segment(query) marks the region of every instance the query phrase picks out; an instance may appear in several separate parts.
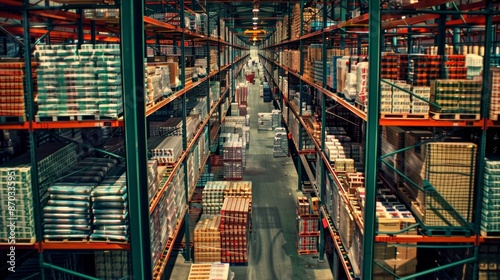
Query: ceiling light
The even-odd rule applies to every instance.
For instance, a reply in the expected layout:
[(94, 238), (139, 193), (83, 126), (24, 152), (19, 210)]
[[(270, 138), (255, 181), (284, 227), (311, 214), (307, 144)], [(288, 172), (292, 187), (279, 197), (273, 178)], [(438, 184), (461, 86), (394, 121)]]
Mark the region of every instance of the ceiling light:
[(258, 23), (257, 22), (253, 22), (253, 25), (257, 25)]
[(259, 12), (259, 9), (257, 5), (254, 5), (254, 7), (252, 11), (253, 12)]
[(257, 30), (257, 26), (255, 26), (254, 25), (253, 30)]
[(254, 21), (258, 20), (258, 18), (259, 17), (255, 16), (252, 18)]

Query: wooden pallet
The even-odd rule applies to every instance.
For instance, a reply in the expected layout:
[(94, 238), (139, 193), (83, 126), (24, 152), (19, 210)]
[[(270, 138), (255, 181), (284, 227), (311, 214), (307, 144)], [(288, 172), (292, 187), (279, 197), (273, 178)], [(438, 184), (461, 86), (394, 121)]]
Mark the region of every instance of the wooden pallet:
[(26, 116), (0, 116), (0, 123), (21, 123), (26, 122)]
[(481, 230), (481, 236), (485, 237), (486, 238), (496, 238), (500, 237), (500, 231), (487, 231)]
[(86, 238), (52, 238), (50, 239), (44, 239), (44, 242), (47, 243), (88, 243), (89, 240)]
[(402, 114), (394, 113), (382, 113), (380, 114), (382, 119), (427, 119), (429, 118), (429, 114), (425, 114), (405, 113), (400, 113)]
[(480, 114), (460, 113), (444, 113), (430, 112), (431, 118), (435, 119), (436, 120), (465, 120), (463, 121), (470, 120), (479, 120), (480, 118)]
[(129, 243), (128, 240), (116, 240), (108, 238), (93, 238), (91, 237), (89, 241), (89, 242), (94, 243), (104, 243), (121, 244), (127, 244)]
[(75, 121), (94, 120), (101, 120), (102, 117), (98, 115), (67, 115), (47, 116), (37, 116), (39, 115), (35, 116), (35, 121), (38, 122), (48, 122), (69, 121)]
[(467, 236), (467, 237), (472, 235), (472, 231), (468, 229), (461, 228), (457, 228), (449, 227), (450, 228), (426, 229), (422, 231), (428, 236)]
[(301, 255), (307, 255), (318, 254), (318, 250), (297, 250), (298, 254)]
[(36, 237), (32, 237), (30, 238), (15, 238), (15, 244), (10, 244), (8, 238), (0, 238), (0, 245), (13, 245), (11, 246), (18, 245), (33, 245), (36, 241)]

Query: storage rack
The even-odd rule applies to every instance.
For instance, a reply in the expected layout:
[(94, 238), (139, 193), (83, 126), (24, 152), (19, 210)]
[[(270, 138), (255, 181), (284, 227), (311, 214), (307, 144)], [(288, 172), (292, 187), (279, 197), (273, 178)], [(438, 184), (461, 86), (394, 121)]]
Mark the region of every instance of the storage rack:
[[(339, 257), (334, 259), (334, 266), (343, 269), (347, 279), (372, 279), (375, 270), (381, 268), (381, 264), (374, 262), (374, 244), (388, 243), (425, 248), (440, 248), (446, 252), (442, 257), (446, 260), (439, 267), (433, 266), (399, 277), (386, 270), (389, 274), (400, 279), (412, 279), (416, 277), (428, 277), (433, 274), (447, 277), (446, 273), (457, 273), (459, 267), (467, 267), (467, 273), (462, 276), (471, 279), (488, 279), (488, 269), (480, 268), (486, 255), (479, 255), (478, 250), (483, 243), (495, 247), (499, 238), (481, 235), (481, 218), (477, 216), (482, 210), (483, 181), (486, 147), (492, 137), (487, 135), (489, 131), (495, 132), (499, 125), (497, 120), (489, 115), (490, 57), (494, 57), (492, 47), (497, 35), (493, 30), (499, 23), (498, 7), (491, 1), (463, 4), (445, 0), (441, 1), (415, 1), (411, 4), (394, 1), (385, 2), (380, 6), (372, 3), (355, 6), (351, 1), (329, 4), (301, 1), (299, 8), (300, 17), (279, 23), (283, 31), (275, 33), (266, 43), (261, 55), (271, 84), (280, 91), (279, 100), (288, 127), (294, 118), (307, 133), (295, 135), (294, 142), (299, 156), (299, 189), (306, 181), (313, 182), (315, 195), (321, 199), (321, 219), (330, 234)], [(400, 189), (391, 184), (380, 170), (380, 165), (385, 165), (388, 158), (411, 147), (385, 155), (380, 152), (379, 127), (404, 127), (446, 129), (455, 128), (459, 131), (476, 130), (477, 136), (474, 142), (478, 144), (474, 204), (475, 218), (467, 227), (456, 230), (444, 231), (440, 228), (431, 228), (420, 223), (423, 234), (405, 234), (410, 228), (385, 234), (376, 228), (377, 224), (375, 217), (366, 213), (375, 213), (376, 186), (390, 187), (404, 199)], [(406, 45), (407, 52), (411, 54), (421, 47), (436, 46), (437, 54), (445, 55), (445, 43), (452, 43), (455, 49), (477, 45), (471, 38), (481, 41), (479, 48), (484, 47), (481, 114), (479, 118), (458, 117), (451, 119), (424, 117), (417, 119), (380, 116), (381, 108), (379, 102), (369, 102), (363, 105), (344, 98), (341, 89), (335, 90), (327, 81), (325, 75), (318, 80), (305, 69), (305, 47), (315, 43), (320, 43), (319, 60), (324, 64), (320, 69), (327, 73), (327, 52), (333, 49), (346, 50), (345, 55), (369, 56), (368, 74), (370, 78), (367, 85), (372, 101), (381, 97), (381, 87), (389, 83), (380, 79), (382, 51), (396, 49), (396, 54)], [(348, 241), (339, 236), (339, 229), (335, 222), (336, 218), (325, 203), (325, 181), (330, 181), (346, 200), (349, 194), (342, 190), (342, 178), (331, 165), (325, 149), (325, 139), (327, 104), (348, 109), (350, 113), (347, 121), (352, 123), (353, 117), (361, 121), (365, 136), (363, 141), (367, 151), (365, 160), (365, 216), (354, 215), (354, 223), (363, 233), (362, 239), (363, 253), (357, 256), (347, 250), (345, 245)], [(321, 129), (319, 138), (318, 132), (308, 127), (302, 101), (295, 105), (289, 93), (294, 83), (301, 88), (304, 83), (317, 92), (315, 104), (320, 109)], [(306, 4), (318, 9), (322, 29), (305, 33), (301, 32), (308, 24), (302, 13)], [(303, 146), (303, 137), (310, 138), (314, 144), (314, 152), (320, 161), (315, 165), (305, 156), (311, 152)], [(483, 29), (469, 36), (460, 36), (460, 29), (468, 33), (469, 28), (484, 24)], [(290, 34), (291, 25), (300, 25), (300, 34)], [(289, 87), (283, 88), (277, 77), (289, 79)], [(472, 248), (468, 255), (459, 252), (457, 248)], [(437, 40), (422, 39), (425, 34), (434, 34)], [(362, 258), (358, 263), (363, 269), (354, 268), (354, 258)], [(308, 178), (304, 178), (300, 165), (304, 165)], [(310, 170), (310, 166), (317, 169), (316, 175)], [(401, 172), (389, 167), (398, 174), (404, 176)], [(324, 249), (320, 246), (320, 259)], [(340, 272), (334, 270), (334, 278)], [(350, 213), (355, 213), (355, 209), (350, 208)], [(453, 254), (462, 256), (453, 259)], [(397, 88), (411, 94), (408, 90)], [(492, 277), (497, 277), (493, 270)], [(323, 231), (320, 238), (324, 240)]]
[[(30, 75), (26, 75), (25, 87), (27, 107), (26, 119), (0, 123), (0, 128), (6, 130), (28, 130), (30, 150), (34, 151), (37, 144), (37, 133), (50, 130), (85, 129), (99, 127), (123, 128), (125, 132), (125, 143), (130, 215), (137, 217), (130, 220), (130, 243), (98, 242), (45, 242), (42, 237), (41, 209), (38, 196), (37, 172), (32, 172), (34, 209), (37, 238), (35, 244), (16, 244), (17, 249), (33, 249), (39, 252), (42, 276), (47, 269), (77, 276), (87, 279), (96, 279), (90, 276), (58, 266), (44, 258), (44, 254), (61, 250), (78, 253), (86, 251), (131, 250), (131, 265), (134, 278), (160, 279), (173, 248), (173, 242), (168, 242), (158, 263), (151, 264), (149, 232), (149, 216), (158, 203), (158, 199), (168, 186), (173, 176), (163, 180), (160, 189), (150, 202), (140, 186), (147, 185), (147, 159), (146, 124), (151, 116), (176, 102), (180, 101), (182, 107), (183, 135), (186, 135), (186, 109), (187, 95), (211, 81), (225, 82), (224, 89), (216, 100), (207, 99), (208, 114), (201, 122), (191, 140), (183, 136), (183, 151), (180, 158), (172, 168), (172, 173), (183, 168), (187, 171), (186, 159), (204, 132), (204, 128), (215, 128), (216, 135), (226, 113), (222, 108), (222, 103), (228, 103), (234, 98), (235, 86), (235, 77), (239, 75), (247, 55), (243, 44), (236, 36), (221, 28), (218, 16), (208, 17), (217, 30), (208, 30), (209, 35), (213, 31), (216, 37), (185, 29), (184, 9), (177, 11), (175, 7), (169, 7), (180, 14), (181, 22), (177, 25), (152, 18), (144, 15), (144, 1), (125, 1), (119, 5), (111, 1), (77, 1), (76, 5), (69, 1), (55, 1), (33, 4), (28, 0), (23, 1), (4, 1), (1, 8), (7, 11), (2, 15), (10, 19), (22, 21), (23, 25), (6, 26), (4, 32), (15, 35), (22, 35), (25, 42), (30, 42), (33, 35), (37, 40), (35, 45), (41, 42), (56, 43), (67, 39), (76, 40), (78, 45), (85, 41), (95, 44), (97, 42), (120, 42), (122, 47), (121, 57), (123, 81), (123, 100), (125, 113), (117, 118), (77, 118), (59, 119), (55, 121), (43, 121), (35, 118), (36, 109), (34, 105), (34, 84)], [(186, 83), (185, 58), (187, 54), (184, 47), (180, 47), (180, 76), (181, 84), (173, 94), (156, 102), (152, 105), (147, 105), (144, 96), (144, 71), (136, 65), (144, 65), (145, 50), (144, 41), (148, 46), (166, 44), (204, 49), (207, 57), (207, 75), (195, 81)], [(180, 210), (180, 217), (171, 240), (174, 240), (184, 224), (186, 241), (189, 245), (189, 232), (186, 211), (193, 192), (186, 195), (186, 207)], [(120, 13), (121, 17), (94, 19), (85, 18), (84, 11), (94, 11), (102, 9)], [(210, 67), (210, 48), (221, 53), (223, 57), (218, 56), (214, 69)], [(32, 50), (29, 44), (21, 44), (24, 50), (24, 57), (32, 58)], [(164, 3), (147, 2), (148, 8), (155, 9), (164, 8)], [(37, 161), (36, 154), (31, 152), (31, 168), (37, 171)], [(51, 26), (47, 28), (32, 25), (34, 18)], [(199, 178), (208, 159), (208, 154), (201, 159)], [(29, 63), (25, 63), (25, 73), (32, 73), (32, 65)], [(77, 32), (67, 31), (66, 25), (74, 27)], [(184, 183), (186, 193), (189, 188), (186, 177)], [(121, 158), (122, 157), (101, 151), (109, 156)], [(206, 7), (209, 16), (212, 4)], [(2, 249), (8, 248), (8, 244), (1, 244)], [(184, 2), (180, 1), (179, 6), (184, 7)], [(187, 251), (187, 259), (192, 258)], [(216, 139), (210, 138), (209, 144)]]

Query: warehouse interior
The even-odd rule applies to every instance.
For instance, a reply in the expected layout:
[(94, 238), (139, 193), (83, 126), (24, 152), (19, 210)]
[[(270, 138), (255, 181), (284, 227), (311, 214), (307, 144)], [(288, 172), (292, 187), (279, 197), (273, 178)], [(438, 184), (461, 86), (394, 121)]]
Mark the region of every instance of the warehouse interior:
[(175, 1), (153, 0), (125, 1), (115, 0), (1, 0), (0, 7), (0, 279), (330, 279), (341, 280), (450, 279), (500, 280), (500, 2), (491, 0), (331, 0)]

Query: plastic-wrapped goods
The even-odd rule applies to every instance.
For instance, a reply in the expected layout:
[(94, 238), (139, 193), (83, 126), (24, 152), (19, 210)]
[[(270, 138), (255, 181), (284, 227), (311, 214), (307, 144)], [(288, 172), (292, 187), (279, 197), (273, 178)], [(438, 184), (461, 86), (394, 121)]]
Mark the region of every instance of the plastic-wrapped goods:
[(148, 142), (149, 159), (155, 159), (161, 164), (166, 164), (175, 163), (180, 156), (182, 152), (182, 136), (172, 136), (168, 137), (149, 137)]
[(126, 176), (124, 172), (120, 175), (111, 177), (106, 179), (91, 192), (93, 223), (94, 228), (90, 237), (90, 241), (107, 241), (128, 242), (128, 216), (127, 197)]

